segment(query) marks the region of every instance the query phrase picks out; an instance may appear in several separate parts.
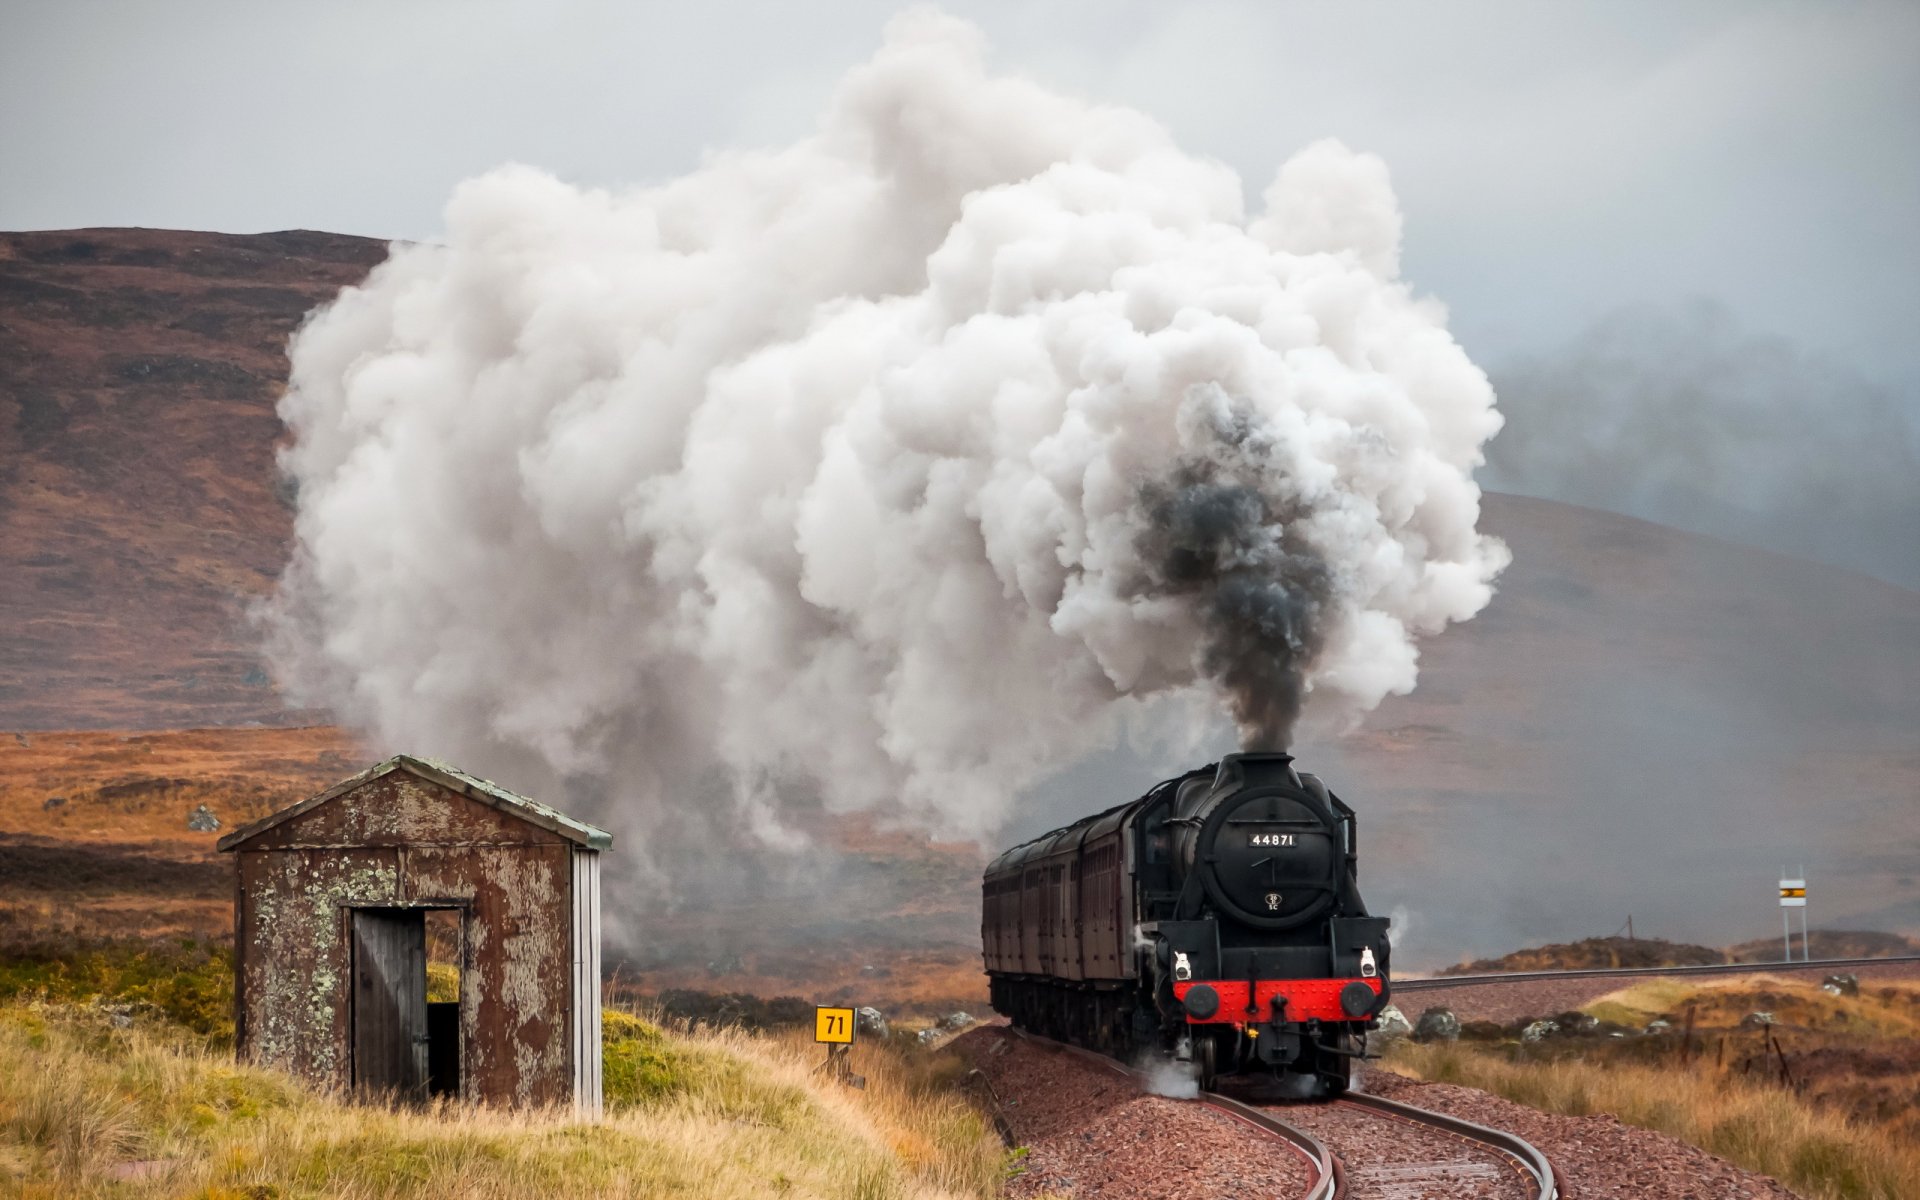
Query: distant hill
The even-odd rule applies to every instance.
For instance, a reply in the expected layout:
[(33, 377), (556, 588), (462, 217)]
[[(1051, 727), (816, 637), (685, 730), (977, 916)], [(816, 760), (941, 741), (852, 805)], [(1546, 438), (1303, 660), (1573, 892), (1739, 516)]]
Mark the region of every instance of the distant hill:
[(273, 410), (287, 375), (285, 342), (308, 310), (364, 276), (387, 250), (376, 240), (302, 231), (245, 236), (134, 229), (0, 234), (0, 628), (0, 729), (171, 727), (289, 720), (243, 628), (243, 605), (267, 589), (283, 564), (291, 530), (289, 499), (277, 489), (272, 453), (283, 428)]
[[(1816, 959), (1855, 958), (1873, 958), (1920, 955), (1920, 941), (1905, 936), (1872, 930), (1833, 930), (1813, 929), (1808, 932), (1809, 956)], [(1776, 962), (1781, 959), (1784, 947), (1782, 937), (1759, 939), (1730, 947), (1727, 953), (1733, 962)], [(1801, 939), (1795, 930), (1794, 953), (1801, 954)]]
[(1728, 962), (1726, 953), (1708, 947), (1675, 943), (1657, 939), (1633, 939), (1622, 937), (1605, 937), (1519, 950), (1496, 958), (1481, 959), (1444, 968), (1439, 975), (1457, 975), (1508, 972), (1649, 967), (1714, 964)]
[[(1447, 967), (1436, 973), (1445, 976), (1508, 972), (1656, 967), (1734, 963), (1777, 963), (1783, 958), (1783, 939), (1759, 939), (1723, 949), (1651, 939), (1605, 937), (1522, 949), (1497, 957), (1480, 959)], [(1810, 932), (1811, 956), (1816, 959), (1893, 957), (1920, 954), (1920, 942), (1898, 935), (1874, 931), (1846, 930), (1814, 930)], [(1796, 957), (1802, 952), (1797, 928), (1794, 943)]]

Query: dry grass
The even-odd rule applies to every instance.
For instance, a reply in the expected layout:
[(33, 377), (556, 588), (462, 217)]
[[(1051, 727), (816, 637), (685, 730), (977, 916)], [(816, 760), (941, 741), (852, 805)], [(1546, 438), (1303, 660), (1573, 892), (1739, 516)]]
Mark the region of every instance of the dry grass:
[(817, 1048), (799, 1039), (732, 1032), (673, 1033), (612, 1013), (622, 1031), (648, 1039), (654, 1081), (593, 1124), (559, 1111), (519, 1114), (469, 1107), (390, 1111), (311, 1094), (280, 1074), (237, 1066), (182, 1034), (158, 1026), (118, 1030), (95, 1013), (72, 1007), (17, 1004), (0, 1010), (0, 1191), (25, 1197), (195, 1197), (205, 1200), (312, 1197), (804, 1197), (903, 1200), (994, 1196), (1003, 1173), (1002, 1148), (974, 1111), (941, 1084), (940, 1067), (858, 1049), (857, 1066), (869, 1079), (864, 1092), (842, 1087), (813, 1072)]
[(1868, 980), (1856, 996), (1826, 993), (1815, 979), (1759, 974), (1723, 980), (1705, 981), (1671, 978), (1643, 981), (1596, 999), (1583, 1010), (1599, 1018), (1630, 1026), (1642, 1025), (1656, 1017), (1676, 1018), (1690, 1005), (1694, 1007), (1697, 1027), (1703, 1030), (1734, 1028), (1752, 1011), (1772, 1011), (1776, 1023), (1819, 1032), (1871, 1037), (1920, 1039), (1920, 985), (1910, 981)]
[(1791, 1091), (1715, 1069), (1712, 1065), (1602, 1063), (1572, 1059), (1553, 1062), (1514, 1061), (1496, 1053), (1455, 1045), (1404, 1045), (1395, 1050), (1388, 1066), (1415, 1077), (1478, 1088), (1548, 1112), (1575, 1116), (1608, 1113), (1628, 1124), (1668, 1134), (1750, 1169), (1776, 1177), (1810, 1200), (1899, 1200), (1920, 1195), (1920, 1151), (1883, 1130), (1816, 1106)]

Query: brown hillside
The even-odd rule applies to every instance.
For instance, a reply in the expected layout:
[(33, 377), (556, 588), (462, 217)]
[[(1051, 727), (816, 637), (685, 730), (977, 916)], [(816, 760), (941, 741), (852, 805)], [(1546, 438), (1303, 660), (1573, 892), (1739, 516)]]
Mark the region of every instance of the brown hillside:
[(266, 589), (281, 568), (290, 531), (289, 508), (276, 492), (272, 456), (281, 429), (273, 408), (286, 376), (285, 342), (305, 312), (365, 274), (386, 253), (383, 242), (303, 230), (253, 236), (110, 229), (0, 234), (0, 628), (0, 729), (142, 728), (289, 720), (243, 629), (243, 604)]
[[(1485, 526), (1509, 541), (1515, 558), (1485, 612), (1424, 645), (1419, 688), (1385, 703), (1355, 735), (1300, 750), (1366, 817), (1368, 899), (1380, 908), (1405, 906), (1416, 959), (1444, 962), (1641, 917), (1641, 928), (1679, 942), (1718, 944), (1777, 931), (1776, 883), (1782, 871), (1809, 873), (1813, 923), (1920, 932), (1920, 594), (1861, 576), (1624, 517), (1540, 500), (1487, 496)], [(1442, 925), (1452, 944), (1421, 943)]]

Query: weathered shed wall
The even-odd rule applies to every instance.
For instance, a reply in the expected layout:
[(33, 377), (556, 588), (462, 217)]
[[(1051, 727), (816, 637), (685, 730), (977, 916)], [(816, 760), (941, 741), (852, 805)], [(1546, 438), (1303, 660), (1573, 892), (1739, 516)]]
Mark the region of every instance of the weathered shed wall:
[(525, 1104), (567, 1101), (575, 1096), (574, 1030), (579, 949), (574, 928), (574, 846), (566, 839), (404, 771), (392, 771), (285, 821), (239, 845), (237, 939), (240, 972), (238, 1033), (243, 1056), (344, 1088), (351, 1084), (349, 1037), (350, 910), (355, 907), (454, 907), (462, 910), (461, 1089), (468, 1097)]

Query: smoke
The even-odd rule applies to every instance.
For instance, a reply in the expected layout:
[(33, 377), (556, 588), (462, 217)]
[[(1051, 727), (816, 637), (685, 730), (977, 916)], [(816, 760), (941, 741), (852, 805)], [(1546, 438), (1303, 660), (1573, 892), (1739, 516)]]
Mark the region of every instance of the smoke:
[(1394, 904), (1389, 910), (1389, 944), (1395, 955), (1399, 955), (1418, 945), (1418, 940), (1415, 936), (1416, 932), (1426, 924), (1424, 918), (1418, 917), (1411, 908), (1404, 904)]
[(1723, 305), (1702, 300), (1682, 307), (1639, 306), (1614, 312), (1555, 353), (1523, 360), (1498, 373), (1507, 427), (1489, 448), (1489, 485), (1612, 510), (1920, 586), (1920, 447), (1913, 410), (1843, 362), (1802, 351), (1787, 340), (1742, 329)]
[(986, 73), (976, 30), (927, 10), (894, 21), (877, 56), (841, 81), (814, 135), (781, 149), (719, 153), (683, 178), (619, 193), (576, 188), (528, 167), (507, 166), (460, 185), (447, 206), (444, 244), (399, 245), (369, 279), (314, 315), (292, 341), (283, 468), (299, 487), (295, 553), (267, 615), (278, 674), (299, 701), (329, 706), (384, 746), (442, 755), (642, 835), (622, 848), (682, 874), (703, 837), (797, 845), (815, 815), (864, 811), (946, 835), (989, 836), (1021, 789), (1101, 743), (1147, 703), (1234, 713), (1249, 744), (1285, 745), (1298, 715), (1334, 727), (1416, 682), (1415, 639), (1480, 610), (1507, 552), (1477, 531), (1481, 446), (1500, 424), (1488, 383), (1444, 329), (1444, 311), (1397, 279), (1400, 216), (1382, 163), (1328, 141), (1307, 147), (1281, 169), (1252, 220), (1232, 170), (1181, 151), (1152, 119)]
[(1148, 1094), (1177, 1099), (1196, 1099), (1200, 1093), (1198, 1078), (1192, 1064), (1179, 1062), (1163, 1052), (1150, 1051), (1136, 1058), (1132, 1068), (1143, 1075), (1143, 1085)]

